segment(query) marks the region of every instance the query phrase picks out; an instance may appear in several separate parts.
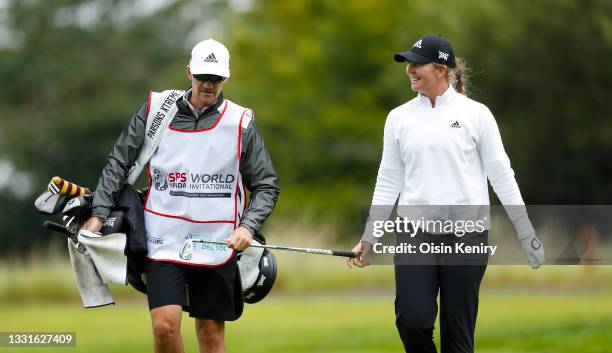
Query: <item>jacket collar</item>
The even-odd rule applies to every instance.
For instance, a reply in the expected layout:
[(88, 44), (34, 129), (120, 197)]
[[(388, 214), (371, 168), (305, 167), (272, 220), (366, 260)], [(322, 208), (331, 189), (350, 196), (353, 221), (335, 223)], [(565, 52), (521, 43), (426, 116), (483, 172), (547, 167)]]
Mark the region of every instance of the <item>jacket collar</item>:
[[(456, 91), (450, 83), (448, 89), (440, 96), (436, 97), (436, 107), (447, 105), (451, 104), (458, 93)], [(431, 103), (429, 97), (426, 96), (419, 93), (417, 98), (420, 104), (424, 104), (431, 108)]]
[[(192, 88), (187, 89), (184, 94), (176, 103), (178, 107), (180, 112), (185, 113), (189, 113), (189, 115), (193, 115), (193, 114), (189, 106), (189, 102), (188, 101), (192, 94)], [(216, 110), (219, 111), (225, 99), (222, 91), (216, 100), (213, 104), (209, 106), (202, 112), (201, 116), (206, 116), (210, 114)]]

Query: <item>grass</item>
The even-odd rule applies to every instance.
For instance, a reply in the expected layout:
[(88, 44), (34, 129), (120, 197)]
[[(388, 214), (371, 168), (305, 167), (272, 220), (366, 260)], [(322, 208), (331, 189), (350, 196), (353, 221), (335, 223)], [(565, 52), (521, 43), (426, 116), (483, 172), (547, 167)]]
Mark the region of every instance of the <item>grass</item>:
[[(228, 325), (227, 341), (229, 352), (401, 352), (401, 344), (395, 330), (392, 294), (365, 295), (355, 294), (293, 298), (275, 296), (255, 305), (248, 305), (242, 319)], [(609, 294), (523, 293), (484, 291), (481, 300), (476, 344), (478, 352), (489, 353), (549, 352), (562, 353), (599, 353), (612, 352), (612, 298)], [(0, 331), (75, 331), (77, 335), (77, 347), (69, 351), (98, 353), (151, 351), (150, 327), (145, 300), (143, 296), (137, 300), (129, 300), (110, 307), (85, 310), (71, 303), (51, 304), (39, 303), (4, 307), (0, 315)], [(192, 319), (184, 317), (183, 332), (187, 351), (197, 352)], [(46, 348), (37, 350), (48, 352), (64, 352), (67, 348)], [(24, 352), (23, 348), (2, 348), (3, 352)]]
[[(229, 352), (366, 352), (403, 352), (394, 324), (393, 303), (393, 269), (389, 266), (372, 266), (365, 270), (348, 270), (341, 258), (283, 253), (278, 252), (279, 277), (272, 293), (263, 303), (247, 306), (243, 317), (237, 322), (228, 324), (227, 340)], [(489, 266), (482, 285), (476, 344), (478, 353), (612, 353), (612, 266), (546, 266), (536, 271), (524, 266)], [(127, 287), (112, 287), (118, 305), (86, 310), (81, 307), (68, 260), (64, 255), (55, 255), (19, 263), (0, 261), (0, 331), (75, 331), (77, 335), (77, 348), (0, 348), (0, 352), (23, 352), (27, 351), (108, 353), (113, 352), (151, 352), (151, 334), (145, 296)], [(197, 352), (192, 319), (184, 317), (183, 331), (187, 352)]]
[[(272, 294), (294, 296), (324, 293), (342, 294), (351, 291), (392, 293), (394, 284), (392, 266), (371, 266), (364, 270), (360, 269), (347, 270), (344, 260), (336, 257), (307, 255), (283, 252), (276, 252), (279, 268), (279, 274)], [(29, 260), (25, 262), (0, 262), (0, 302), (25, 303), (38, 300), (53, 301), (72, 301), (79, 300), (73, 275), (67, 255), (58, 255), (38, 260)], [(523, 288), (527, 290), (572, 291), (607, 291), (612, 294), (612, 266), (546, 266), (536, 271), (526, 266), (489, 266), (483, 282), (483, 288), (502, 290), (508, 289), (517, 290)], [(115, 286), (112, 293), (118, 298), (137, 297), (141, 294), (128, 287)]]

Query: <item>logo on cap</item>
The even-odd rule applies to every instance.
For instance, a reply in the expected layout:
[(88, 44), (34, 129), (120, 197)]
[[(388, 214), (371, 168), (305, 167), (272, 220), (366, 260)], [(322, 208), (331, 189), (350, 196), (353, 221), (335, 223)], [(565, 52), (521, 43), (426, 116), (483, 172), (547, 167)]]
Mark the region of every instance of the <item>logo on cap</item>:
[(218, 63), (218, 62), (214, 54), (215, 53), (212, 53), (208, 55), (204, 60), (204, 62), (209, 62)]
[(438, 55), (438, 59), (444, 59), (446, 61), (448, 60), (449, 54), (450, 53), (441, 52), (443, 51), (438, 51), (439, 57)]
[(422, 40), (418, 40), (413, 46), (414, 47), (416, 47), (420, 49), (422, 48)]

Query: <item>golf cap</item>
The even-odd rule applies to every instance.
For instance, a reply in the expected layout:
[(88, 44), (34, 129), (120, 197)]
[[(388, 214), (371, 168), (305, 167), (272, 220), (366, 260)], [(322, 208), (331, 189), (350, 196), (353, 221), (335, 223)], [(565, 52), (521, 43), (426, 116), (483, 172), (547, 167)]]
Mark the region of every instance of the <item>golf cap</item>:
[(207, 39), (196, 44), (192, 50), (189, 65), (190, 70), (192, 74), (208, 74), (221, 76), (226, 78), (230, 77), (229, 60), (229, 52), (223, 44), (213, 39)]
[(452, 47), (446, 39), (438, 35), (425, 35), (413, 44), (412, 48), (408, 51), (395, 54), (394, 59), (397, 62), (410, 62), (422, 64), (432, 62), (439, 64), (446, 65), (451, 68), (456, 67), (454, 51)]

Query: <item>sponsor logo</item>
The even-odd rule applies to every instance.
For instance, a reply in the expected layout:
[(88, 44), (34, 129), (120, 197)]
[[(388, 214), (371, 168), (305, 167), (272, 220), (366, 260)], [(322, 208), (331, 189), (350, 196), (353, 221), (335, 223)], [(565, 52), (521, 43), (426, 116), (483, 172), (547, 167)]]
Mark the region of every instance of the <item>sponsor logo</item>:
[(261, 275), (261, 277), (257, 284), (257, 286), (263, 286), (266, 279), (267, 279), (265, 275)]
[(231, 184), (235, 180), (235, 176), (232, 174), (216, 174), (194, 173), (190, 173), (190, 179), (192, 183), (222, 183)]
[(67, 203), (65, 208), (67, 209), (70, 208), (75, 207), (81, 204), (79, 198), (73, 198)]
[(182, 95), (180, 93), (175, 91), (170, 94), (164, 101), (161, 106), (159, 111), (157, 111), (154, 117), (151, 125), (147, 133), (148, 139), (154, 139), (160, 128), (163, 121), (170, 109), (174, 105), (175, 101)]
[[(205, 243), (201, 243), (197, 242), (199, 243), (194, 243), (194, 249), (200, 249), (206, 251), (232, 251), (225, 244)], [(210, 239), (210, 237), (205, 234), (200, 234), (188, 233), (184, 235), (184, 240), (197, 239)]]
[(452, 128), (461, 128), (461, 125), (457, 122), (459, 121), (455, 121), (454, 123), (449, 126)]
[(216, 197), (230, 197), (236, 181), (236, 176), (233, 174), (228, 174), (220, 173), (216, 174), (202, 173), (189, 173), (189, 171), (165, 171), (154, 167), (152, 177), (155, 190), (160, 191), (164, 191), (170, 189), (170, 196), (197, 197), (197, 198)]
[(163, 238), (155, 237), (148, 235), (146, 237), (147, 242), (154, 244), (161, 245), (165, 244), (164, 243), (164, 239)]
[(168, 177), (165, 172), (159, 169), (155, 168), (153, 171), (153, 180), (154, 188), (159, 191), (165, 191), (168, 187)]
[(115, 223), (117, 220), (117, 218), (115, 217), (110, 217), (112, 218), (108, 218), (106, 222), (105, 221), (104, 226), (113, 227), (114, 227)]
[(265, 257), (261, 260), (264, 260), (261, 262), (263, 262), (262, 266), (264, 267), (268, 267), (269, 265), (269, 261), (267, 257)]
[(214, 54), (215, 53), (212, 53), (208, 55), (204, 60), (204, 62), (209, 62), (218, 63), (218, 62)]
[(420, 49), (422, 48), (422, 40), (418, 40), (418, 41), (414, 43), (413, 47), (416, 47)]
[(179, 182), (183, 183), (187, 181), (187, 173), (183, 172), (173, 172), (169, 173), (168, 174), (168, 178), (171, 183), (178, 182)]
[(183, 189), (187, 188), (187, 174), (188, 173), (179, 171), (177, 172), (169, 172), (168, 174), (169, 186), (173, 189)]
[(446, 61), (448, 60), (449, 54), (450, 53), (444, 53), (446, 52), (439, 51), (438, 54), (439, 54), (438, 58), (440, 59), (444, 59)]
[(541, 243), (534, 237), (531, 241), (531, 245), (534, 250), (539, 250), (541, 247)]
[(184, 237), (185, 240), (194, 239), (199, 239), (200, 237), (201, 236), (197, 234), (187, 233)]

